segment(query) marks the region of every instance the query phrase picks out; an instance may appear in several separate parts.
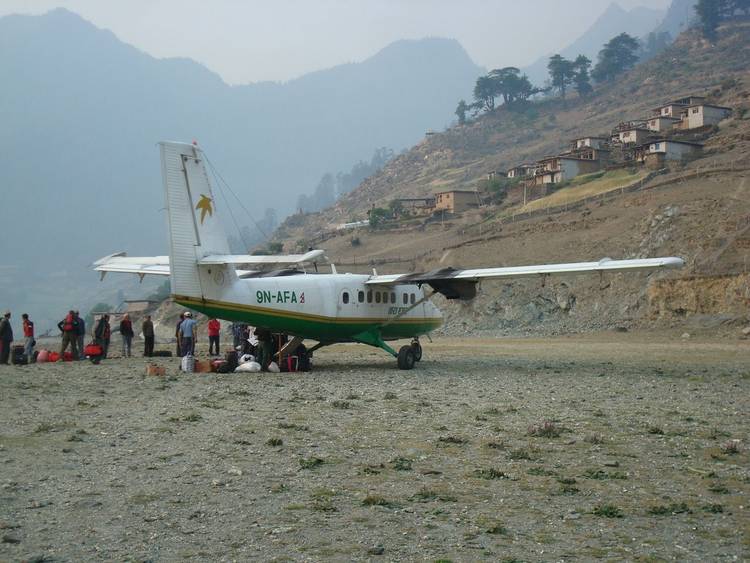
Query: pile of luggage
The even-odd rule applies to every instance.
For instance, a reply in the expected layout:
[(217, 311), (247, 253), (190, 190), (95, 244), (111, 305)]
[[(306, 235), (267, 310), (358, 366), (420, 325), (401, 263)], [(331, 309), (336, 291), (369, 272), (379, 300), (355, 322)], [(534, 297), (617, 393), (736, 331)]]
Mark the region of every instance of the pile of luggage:
[(284, 356), (280, 364), (272, 360), (264, 367), (253, 354), (240, 354), (236, 351), (227, 352), (224, 359), (217, 359), (209, 361), (198, 360), (192, 355), (185, 355), (181, 361), (181, 371), (188, 373), (204, 373), (208, 372), (217, 373), (254, 373), (265, 371), (276, 373), (281, 372), (305, 372), (310, 371), (312, 366), (311, 356), (302, 344), (293, 354)]

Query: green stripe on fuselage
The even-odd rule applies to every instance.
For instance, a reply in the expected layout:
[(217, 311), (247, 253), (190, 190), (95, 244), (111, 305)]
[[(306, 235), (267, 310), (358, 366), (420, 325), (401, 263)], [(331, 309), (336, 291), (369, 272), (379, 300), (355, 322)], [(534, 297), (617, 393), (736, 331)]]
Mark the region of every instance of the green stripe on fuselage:
[(363, 332), (377, 330), (385, 340), (411, 337), (427, 334), (442, 325), (442, 318), (400, 318), (395, 320), (387, 318), (341, 318), (321, 316), (219, 301), (198, 299), (174, 295), (173, 298), (176, 303), (205, 314), (209, 316), (237, 322), (241, 322), (279, 332), (286, 333), (320, 341), (353, 341), (354, 336)]

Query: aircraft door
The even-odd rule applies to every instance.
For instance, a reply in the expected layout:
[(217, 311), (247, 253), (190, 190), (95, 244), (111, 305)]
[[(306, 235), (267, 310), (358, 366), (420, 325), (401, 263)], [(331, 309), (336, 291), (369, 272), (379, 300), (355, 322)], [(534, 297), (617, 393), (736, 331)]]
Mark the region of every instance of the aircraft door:
[(350, 316), (355, 309), (356, 294), (355, 296), (349, 288), (344, 288), (339, 293), (337, 301), (337, 317)]

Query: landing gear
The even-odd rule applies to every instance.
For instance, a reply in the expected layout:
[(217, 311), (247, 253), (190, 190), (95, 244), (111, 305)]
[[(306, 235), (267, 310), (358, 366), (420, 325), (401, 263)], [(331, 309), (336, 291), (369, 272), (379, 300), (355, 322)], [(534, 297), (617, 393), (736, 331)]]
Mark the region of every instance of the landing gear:
[(414, 353), (414, 358), (416, 362), (420, 361), (422, 357), (422, 349), (421, 345), (418, 340), (418, 339), (415, 338), (411, 343), (411, 347)]
[(416, 359), (415, 353), (414, 349), (412, 345), (407, 345), (401, 347), (398, 353), (397, 358), (397, 364), (399, 369), (404, 370), (411, 370), (414, 366)]

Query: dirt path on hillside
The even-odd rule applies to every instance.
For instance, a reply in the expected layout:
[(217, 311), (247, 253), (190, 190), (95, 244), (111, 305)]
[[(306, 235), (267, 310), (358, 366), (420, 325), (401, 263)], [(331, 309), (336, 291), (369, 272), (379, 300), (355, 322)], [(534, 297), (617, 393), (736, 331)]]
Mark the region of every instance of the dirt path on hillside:
[(166, 378), (144, 377), (145, 359), (110, 360), (97, 367), (85, 362), (0, 368), (0, 560), (74, 561), (93, 560), (411, 560), (496, 561), (503, 560), (742, 560), (750, 557), (748, 501), (750, 493), (750, 342), (614, 333), (549, 339), (440, 339), (424, 343), (425, 357), (413, 372), (400, 372), (383, 352), (356, 345), (324, 348), (314, 356), (315, 371), (304, 374), (187, 375), (176, 372), (176, 360), (158, 360), (169, 369)]

